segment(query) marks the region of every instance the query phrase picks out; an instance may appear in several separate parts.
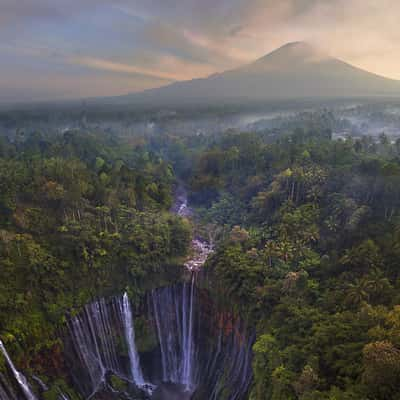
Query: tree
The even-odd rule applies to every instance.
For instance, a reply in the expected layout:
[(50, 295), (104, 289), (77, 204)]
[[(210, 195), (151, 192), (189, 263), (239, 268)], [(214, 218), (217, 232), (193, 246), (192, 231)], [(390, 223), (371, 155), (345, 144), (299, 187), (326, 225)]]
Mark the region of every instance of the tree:
[(363, 279), (356, 279), (354, 283), (348, 284), (346, 295), (346, 303), (351, 306), (354, 307), (360, 306), (363, 302), (369, 300), (369, 295), (368, 291), (367, 282)]
[(393, 344), (388, 341), (381, 341), (367, 344), (363, 350), (363, 363), (364, 369), (363, 376), (363, 380), (367, 386), (370, 393), (373, 393), (375, 399), (383, 400), (395, 398), (394, 396), (400, 394), (400, 350), (393, 346)]

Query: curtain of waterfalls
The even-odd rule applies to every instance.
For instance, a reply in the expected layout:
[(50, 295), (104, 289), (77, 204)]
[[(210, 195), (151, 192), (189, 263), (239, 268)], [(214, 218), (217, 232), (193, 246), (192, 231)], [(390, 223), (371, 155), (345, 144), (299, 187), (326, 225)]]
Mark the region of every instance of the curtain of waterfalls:
[(154, 290), (150, 293), (149, 300), (150, 318), (154, 319), (157, 331), (158, 340), (160, 345), (161, 358), (163, 375), (161, 379), (165, 382), (170, 382), (184, 385), (189, 391), (195, 387), (194, 371), (196, 367), (196, 359), (194, 339), (195, 289), (195, 275), (193, 272), (191, 282), (171, 287)]
[(199, 389), (204, 394), (204, 398), (218, 400), (222, 398), (230, 400), (243, 399), (248, 389), (252, 376), (251, 361), (253, 337), (242, 322), (231, 315), (219, 315), (217, 310), (207, 310), (207, 305), (202, 304), (200, 293), (196, 287), (195, 273), (192, 273), (192, 278), (190, 282), (180, 285), (153, 290), (149, 295), (149, 315), (154, 321), (160, 346), (160, 355), (162, 366), (162, 380), (184, 385), (188, 391), (195, 392)]
[[(219, 315), (217, 311), (208, 312), (202, 304), (199, 291), (196, 287), (195, 273), (192, 273), (191, 278), (188, 282), (154, 290), (148, 294), (148, 319), (156, 334), (159, 350), (152, 353), (153, 365), (161, 365), (160, 372), (154, 371), (150, 377), (145, 376), (141, 358), (136, 346), (136, 339), (133, 314), (127, 293), (120, 297), (112, 299), (108, 304), (102, 299), (87, 306), (82, 314), (72, 319), (69, 324), (72, 341), (82, 368), (86, 370), (90, 387), (84, 394), (89, 395), (105, 385), (107, 372), (111, 372), (131, 382), (151, 395), (152, 391), (145, 388), (153, 388), (162, 383), (171, 383), (183, 386), (187, 392), (194, 393), (198, 391), (205, 392), (209, 400), (220, 400), (223, 393), (227, 400), (238, 400), (244, 398), (251, 380), (251, 351), (252, 339), (243, 323), (229, 315)], [(126, 353), (125, 358), (117, 352), (116, 341), (122, 339), (126, 344)]]
[[(117, 376), (141, 392), (143, 396), (165, 399), (159, 393), (170, 390), (167, 386), (161, 390), (164, 385), (177, 385), (185, 398), (216, 400), (241, 400), (245, 398), (252, 377), (251, 362), (251, 348), (253, 340), (246, 327), (240, 320), (225, 312), (219, 312), (206, 293), (196, 287), (196, 273), (192, 272), (191, 279), (184, 283), (154, 290), (147, 294), (146, 312), (141, 314), (152, 340), (151, 348), (147, 352), (145, 358), (137, 349), (137, 332), (135, 332), (135, 316), (127, 293), (109, 300), (101, 299), (87, 305), (81, 313), (69, 320), (65, 339), (66, 355), (69, 359), (70, 368), (69, 372), (75, 383), (75, 388), (86, 398), (90, 398), (99, 391), (113, 391), (109, 379), (110, 374)], [(24, 395), (24, 400), (37, 400), (25, 376), (16, 369), (1, 340), (0, 350), (8, 366), (10, 376), (16, 381), (15, 385), (10, 385), (6, 377), (0, 374), (0, 400), (22, 400), (17, 391)], [(32, 376), (32, 381), (38, 384), (39, 391), (46, 391), (45, 385), (38, 377)], [(67, 396), (60, 392), (58, 400), (68, 400)]]

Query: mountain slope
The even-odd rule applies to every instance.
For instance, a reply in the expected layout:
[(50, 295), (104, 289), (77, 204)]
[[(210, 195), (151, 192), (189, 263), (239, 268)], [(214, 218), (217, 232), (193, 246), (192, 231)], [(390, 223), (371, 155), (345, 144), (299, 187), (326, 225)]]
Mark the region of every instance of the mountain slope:
[(337, 59), (324, 54), (307, 43), (301, 42), (294, 42), (285, 45), (252, 63), (236, 69), (213, 75), (207, 78), (173, 83), (164, 87), (150, 90), (137, 94), (122, 96), (118, 99), (135, 102), (158, 103), (215, 102), (217, 101), (264, 100), (319, 97), (395, 96), (400, 96), (400, 81), (385, 78), (363, 70)]

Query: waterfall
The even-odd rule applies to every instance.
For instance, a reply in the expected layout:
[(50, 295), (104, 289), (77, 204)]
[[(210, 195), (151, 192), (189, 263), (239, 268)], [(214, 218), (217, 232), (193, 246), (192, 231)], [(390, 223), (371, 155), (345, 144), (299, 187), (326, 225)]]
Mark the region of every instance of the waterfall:
[[(107, 372), (111, 372), (124, 380), (135, 383), (136, 387), (147, 392), (148, 397), (156, 396), (157, 385), (161, 391), (171, 383), (186, 393), (182, 396), (191, 396), (197, 392), (202, 399), (217, 400), (222, 397), (228, 400), (244, 400), (252, 378), (251, 364), (253, 337), (243, 322), (227, 311), (221, 312), (204, 290), (196, 288), (196, 272), (191, 272), (190, 280), (184, 283), (152, 290), (147, 296), (147, 312), (149, 328), (153, 330), (156, 340), (151, 350), (147, 352), (145, 357), (140, 357), (136, 344), (136, 337), (132, 308), (127, 292), (106, 302), (104, 298), (87, 305), (81, 314), (71, 319), (69, 323), (70, 340), (77, 356), (73, 363), (73, 374), (81, 393), (88, 398), (100, 389), (114, 391), (108, 384)], [(126, 354), (120, 352), (125, 346), (127, 350)], [(85, 383), (89, 382), (89, 388)]]
[(0, 400), (10, 400), (10, 398), (5, 391), (4, 387), (3, 389), (1, 382), (0, 384)]
[(177, 212), (178, 215), (181, 216), (185, 216), (185, 215), (187, 211), (186, 211), (188, 207), (187, 208), (187, 203), (185, 200), (180, 206)]
[(69, 324), (69, 330), (72, 343), (79, 360), (87, 374), (90, 382), (89, 390), (84, 390), (85, 393), (92, 394), (105, 384), (105, 375), (109, 371), (125, 379), (126, 375), (124, 370), (117, 356), (116, 345), (116, 338), (120, 335), (115, 330), (115, 318), (122, 318), (118, 298), (114, 307), (108, 306), (103, 298), (86, 306), (83, 313), (73, 318)]
[[(81, 394), (88, 399), (98, 391), (117, 394), (117, 389), (113, 387), (110, 373), (131, 384), (125, 386), (128, 394), (149, 398), (184, 398), (190, 397), (213, 400), (245, 400), (252, 377), (252, 346), (254, 339), (244, 323), (228, 310), (220, 310), (207, 291), (197, 286), (196, 279), (208, 257), (213, 251), (213, 246), (201, 238), (197, 237), (192, 239), (191, 258), (183, 264), (190, 279), (176, 285), (154, 289), (146, 295), (147, 303), (141, 308), (147, 317), (146, 334), (150, 335), (146, 343), (146, 352), (140, 355), (137, 349), (134, 317), (128, 294), (106, 300), (102, 299), (93, 302), (85, 307), (81, 313), (68, 321), (69, 335), (66, 340), (71, 349), (71, 374)], [(176, 203), (172, 210), (180, 216), (187, 217), (192, 214), (188, 205), (186, 192), (180, 187)], [(69, 399), (60, 392), (59, 400)], [(2, 395), (0, 382), (0, 400)]]
[(180, 382), (179, 376), (180, 374), (179, 357), (178, 353), (182, 339), (184, 335), (180, 329), (179, 322), (179, 301), (175, 296), (175, 290), (153, 290), (151, 296), (153, 311), (153, 316), (155, 321), (158, 340), (161, 354), (162, 382), (171, 382), (176, 383)]
[[(252, 379), (251, 356), (252, 358), (252, 345), (254, 341), (254, 335), (247, 336), (248, 333), (246, 328), (241, 321), (229, 318), (224, 320), (219, 328), (220, 332), (216, 352), (210, 351), (203, 378), (211, 389), (208, 399), (213, 400), (219, 400), (223, 392), (229, 400), (243, 399), (246, 394)], [(227, 330), (231, 330), (230, 335), (226, 335)]]
[(194, 376), (195, 360), (195, 345), (194, 334), (195, 312), (195, 273), (193, 273), (190, 283), (185, 283), (182, 285), (154, 290), (151, 293), (151, 300), (152, 316), (155, 322), (158, 340), (160, 346), (162, 370), (162, 381), (185, 385), (188, 390), (192, 390), (195, 386)]
[(175, 204), (173, 206), (171, 211), (182, 217), (187, 217), (191, 214), (191, 210), (188, 206), (188, 203), (187, 194), (183, 187), (181, 185), (178, 190), (176, 194)]
[[(24, 375), (17, 370), (14, 365), (6, 350), (6, 349), (3, 343), (0, 338), (0, 350), (4, 357), (12, 373), (19, 385), (24, 395), (27, 400), (36, 400), (36, 398), (31, 389), (27, 380)], [(4, 395), (4, 399), (8, 399), (5, 394)], [(0, 390), (4, 391), (3, 389)]]
[[(189, 305), (189, 313), (187, 317), (183, 315), (184, 320), (183, 322), (186, 327), (185, 330), (187, 332), (182, 350), (183, 352), (183, 365), (182, 382), (189, 390), (193, 383), (192, 379), (193, 361), (193, 345), (194, 347), (193, 338), (193, 311), (194, 295), (195, 279), (195, 275), (193, 272), (192, 276), (190, 288)], [(186, 303), (185, 298), (183, 301), (185, 305)]]
[(137, 386), (141, 387), (145, 386), (146, 383), (143, 377), (142, 371), (141, 369), (139, 356), (136, 348), (134, 327), (133, 323), (131, 306), (128, 295), (126, 291), (122, 297), (121, 306), (121, 313), (123, 317), (123, 321), (125, 334), (125, 338), (127, 343), (130, 363), (131, 375), (133, 380)]
[(17, 400), (16, 394), (15, 394), (13, 389), (11, 386), (6, 380), (3, 374), (1, 372), (0, 374), (0, 400)]
[(94, 333), (90, 328), (90, 324), (85, 320), (84, 316), (76, 316), (70, 323), (70, 334), (77, 354), (80, 360), (89, 376), (90, 382), (90, 394), (95, 393), (96, 391), (101, 385), (104, 380), (105, 373), (105, 369), (102, 363), (98, 349), (97, 340)]
[(48, 386), (37, 376), (36, 375), (32, 375), (32, 379), (36, 381), (41, 389), (42, 391), (46, 391), (49, 390)]
[(112, 317), (109, 313), (108, 308), (104, 299), (100, 299), (99, 301), (92, 303), (87, 311), (93, 317), (92, 319), (88, 318), (89, 323), (91, 324), (91, 328), (98, 330), (98, 335), (100, 343), (101, 354), (103, 355), (103, 367), (116, 372), (119, 372), (119, 365), (116, 354), (114, 338), (111, 327), (112, 323), (111, 321)]
[[(124, 292), (123, 296), (113, 298), (110, 302), (106, 303), (104, 298), (87, 305), (81, 314), (71, 319), (69, 323), (69, 332), (72, 344), (81, 366), (79, 367), (88, 375), (89, 387), (80, 388), (87, 395), (92, 395), (102, 387), (107, 386), (106, 373), (110, 372), (127, 381), (132, 381), (138, 387), (150, 394), (153, 388), (152, 384), (145, 381), (140, 363), (140, 359), (136, 346), (132, 312), (128, 294)], [(117, 344), (122, 336), (128, 350), (129, 366), (125, 363), (123, 358), (117, 351)], [(81, 376), (75, 376), (78, 385), (83, 380)]]
[(63, 393), (61, 391), (58, 397), (58, 400), (69, 400), (69, 397), (66, 397), (68, 396)]
[(149, 296), (149, 317), (153, 319), (160, 349), (162, 372), (162, 381), (183, 385), (189, 393), (201, 389), (202, 396), (212, 400), (217, 400), (223, 397), (230, 400), (244, 399), (251, 381), (252, 375), (251, 360), (254, 337), (250, 335), (245, 324), (230, 314), (222, 315), (209, 303), (201, 302), (200, 293), (196, 288), (196, 274), (192, 273), (191, 281), (183, 284), (153, 290)]

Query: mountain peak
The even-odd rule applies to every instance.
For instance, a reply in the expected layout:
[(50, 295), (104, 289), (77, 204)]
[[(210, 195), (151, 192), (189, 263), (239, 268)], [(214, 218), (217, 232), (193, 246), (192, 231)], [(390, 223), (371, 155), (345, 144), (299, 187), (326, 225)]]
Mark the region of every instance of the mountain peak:
[[(329, 55), (312, 44), (305, 42), (292, 42), (284, 45), (254, 62), (232, 70), (213, 75), (208, 78), (176, 83), (159, 89), (155, 89), (146, 93), (147, 102), (164, 103), (168, 104), (172, 102), (183, 103), (192, 101), (198, 103), (239, 101), (262, 101), (276, 99), (314, 98), (319, 97), (330, 98), (390, 96), (400, 96), (400, 82), (384, 78), (353, 66)], [(138, 96), (143, 102), (143, 95)]]
[(274, 50), (275, 51), (293, 49), (311, 49), (315, 47), (311, 44), (307, 42), (303, 41), (292, 41), (294, 42), (289, 42)]
[(307, 42), (301, 41), (287, 43), (268, 54), (257, 60), (255, 64), (271, 64), (277, 63), (279, 67), (281, 63), (287, 64), (296, 63), (304, 63), (317, 62), (330, 57), (325, 53), (315, 46)]

